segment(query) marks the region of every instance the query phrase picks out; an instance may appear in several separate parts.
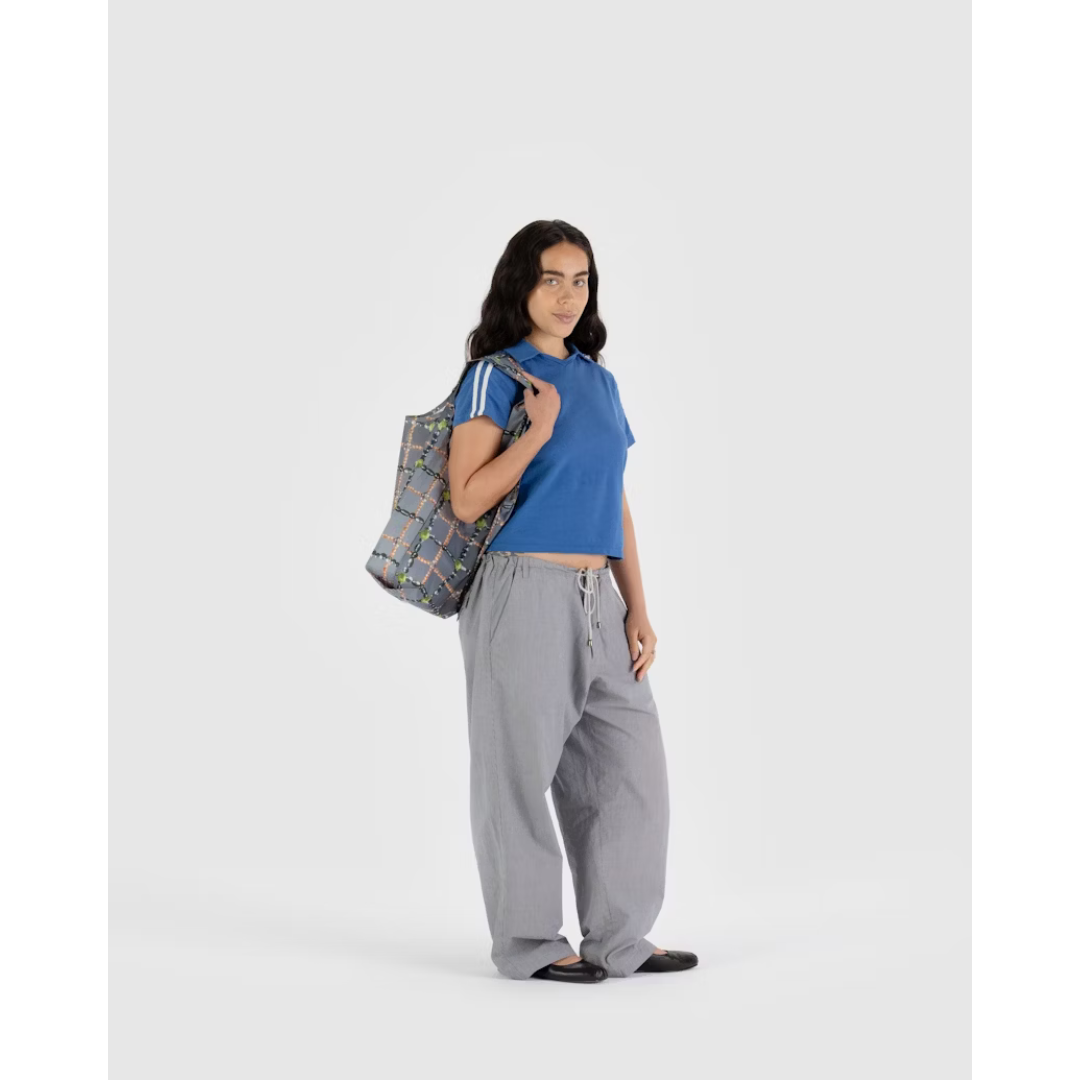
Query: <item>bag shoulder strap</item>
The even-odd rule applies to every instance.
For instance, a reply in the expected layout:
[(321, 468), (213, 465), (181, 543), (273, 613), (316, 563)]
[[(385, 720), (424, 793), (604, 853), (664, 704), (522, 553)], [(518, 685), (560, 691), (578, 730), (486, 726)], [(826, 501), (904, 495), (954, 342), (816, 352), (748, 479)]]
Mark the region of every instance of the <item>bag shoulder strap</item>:
[(489, 361), (516, 381), (526, 387), (531, 388), (532, 384), (528, 376), (516, 361), (505, 352), (500, 351), (482, 358)]

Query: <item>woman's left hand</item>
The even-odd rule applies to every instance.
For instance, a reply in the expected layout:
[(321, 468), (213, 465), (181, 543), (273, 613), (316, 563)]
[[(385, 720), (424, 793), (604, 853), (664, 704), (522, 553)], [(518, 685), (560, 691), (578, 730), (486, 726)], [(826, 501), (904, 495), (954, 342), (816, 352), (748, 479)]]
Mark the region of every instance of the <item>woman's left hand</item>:
[(657, 639), (647, 615), (634, 613), (628, 610), (625, 621), (625, 627), (633, 670), (638, 681), (643, 678), (655, 659)]

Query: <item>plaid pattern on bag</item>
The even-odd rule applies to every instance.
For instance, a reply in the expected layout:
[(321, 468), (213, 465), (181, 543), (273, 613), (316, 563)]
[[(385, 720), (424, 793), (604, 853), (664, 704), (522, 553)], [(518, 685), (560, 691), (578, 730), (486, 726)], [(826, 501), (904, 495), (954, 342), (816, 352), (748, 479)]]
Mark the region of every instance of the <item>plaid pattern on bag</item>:
[[(470, 524), (458, 520), (451, 509), (448, 465), (456, 389), (438, 406), (426, 413), (406, 416), (401, 440), (392, 514), (366, 565), (366, 570), (385, 591), (422, 610), (447, 619), (458, 612), (474, 576), (481, 556), (513, 512), (520, 484), (499, 503)], [(529, 420), (523, 400), (514, 406), (502, 434), (500, 453), (528, 429)], [(530, 389), (530, 378), (507, 353), (498, 352), (484, 358)]]

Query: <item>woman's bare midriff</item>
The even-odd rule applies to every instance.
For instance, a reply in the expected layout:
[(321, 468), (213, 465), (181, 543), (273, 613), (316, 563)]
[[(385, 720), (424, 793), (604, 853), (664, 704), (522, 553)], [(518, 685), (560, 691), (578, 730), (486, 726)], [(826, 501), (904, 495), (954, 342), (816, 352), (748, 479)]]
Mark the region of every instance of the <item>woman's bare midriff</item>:
[(513, 554), (522, 554), (557, 562), (575, 568), (585, 568), (600, 569), (608, 564), (608, 556), (591, 553), (576, 554), (559, 552), (513, 552)]

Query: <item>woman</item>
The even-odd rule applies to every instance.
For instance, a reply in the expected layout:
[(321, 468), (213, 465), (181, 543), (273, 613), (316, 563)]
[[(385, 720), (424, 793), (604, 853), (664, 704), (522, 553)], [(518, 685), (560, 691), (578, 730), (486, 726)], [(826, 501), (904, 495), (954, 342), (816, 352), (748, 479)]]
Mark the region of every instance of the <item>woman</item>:
[[(657, 711), (647, 677), (657, 641), (646, 612), (631, 518), (622, 483), (627, 450), (634, 442), (612, 373), (595, 361), (607, 337), (597, 309), (597, 273), (589, 241), (578, 229), (557, 220), (532, 222), (511, 239), (495, 270), (456, 397), (449, 467), (452, 510), (461, 521), (474, 522), (521, 482), (515, 510), (482, 557), (459, 614), (459, 633), (465, 662), (469, 720), (472, 831), (496, 966), (507, 977), (592, 982), (642, 971), (682, 970), (698, 963), (692, 952), (658, 949), (647, 938), (663, 900), (669, 815), (666, 764)], [(583, 938), (578, 955), (561, 932), (562, 858), (544, 795), (550, 786), (570, 866)], [(524, 395), (530, 426), (520, 438), (499, 453), (511, 409)], [(511, 354), (535, 385), (529, 391), (483, 357), (501, 350)]]

